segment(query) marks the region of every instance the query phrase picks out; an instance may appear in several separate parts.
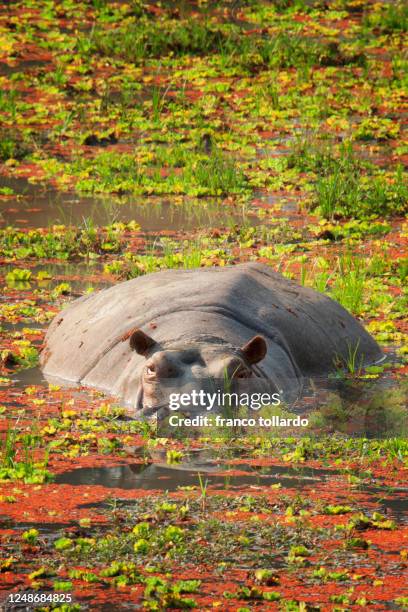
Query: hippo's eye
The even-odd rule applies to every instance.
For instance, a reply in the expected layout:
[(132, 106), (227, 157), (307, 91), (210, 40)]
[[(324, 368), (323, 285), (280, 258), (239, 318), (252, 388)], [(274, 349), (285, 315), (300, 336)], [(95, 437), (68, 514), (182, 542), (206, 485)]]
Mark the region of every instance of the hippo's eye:
[(150, 365), (145, 368), (145, 371), (147, 375), (151, 375), (155, 374), (155, 369), (154, 365)]

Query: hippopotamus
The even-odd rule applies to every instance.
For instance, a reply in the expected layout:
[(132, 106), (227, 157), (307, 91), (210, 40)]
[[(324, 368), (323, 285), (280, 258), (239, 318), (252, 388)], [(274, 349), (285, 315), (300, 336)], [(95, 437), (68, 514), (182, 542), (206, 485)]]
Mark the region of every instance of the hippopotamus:
[(128, 404), (131, 414), (151, 416), (164, 408), (168, 399), (169, 385), (173, 389), (205, 385), (203, 381), (225, 379), (225, 375), (236, 381), (268, 381), (272, 388), (299, 397), (305, 377), (326, 375), (348, 359), (352, 353), (359, 364), (375, 363), (383, 358), (380, 347), (359, 322), (338, 303), (313, 289), (299, 285), (271, 269), (268, 265), (252, 262), (232, 266), (160, 271), (133, 279), (76, 299), (54, 318), (47, 332), (40, 360), (45, 376), (102, 390)]

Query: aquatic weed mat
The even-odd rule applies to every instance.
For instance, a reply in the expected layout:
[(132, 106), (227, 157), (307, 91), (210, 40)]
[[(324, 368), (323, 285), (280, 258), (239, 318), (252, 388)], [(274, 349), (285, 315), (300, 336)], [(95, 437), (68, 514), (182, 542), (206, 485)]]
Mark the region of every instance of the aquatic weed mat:
[[(400, 444), (362, 441), (313, 444), (309, 442), (302, 445), (302, 456), (293, 440), (281, 440), (272, 448), (239, 440), (234, 444), (212, 450), (216, 465), (196, 463), (194, 458), (183, 463), (183, 449), (168, 448), (157, 454), (157, 443), (153, 444), (153, 456), (166, 461), (165, 465), (151, 463), (148, 455), (136, 462), (118, 458), (117, 465), (78, 457), (75, 470), (61, 472), (54, 483), (31, 487), (15, 482), (8, 492), (15, 494), (5, 500), (15, 518), (3, 524), (3, 542), (7, 558), (3, 576), (9, 580), (8, 587), (59, 588), (60, 581), (82, 602), (91, 588), (96, 601), (100, 590), (135, 600), (168, 605), (165, 594), (193, 593), (198, 607), (219, 599), (221, 605), (239, 605), (240, 601), (264, 602), (291, 599), (300, 589), (306, 601), (324, 603), (335, 602), (335, 597), (352, 598), (356, 589), (359, 600), (381, 605), (401, 594), (401, 580), (393, 572), (402, 572), (406, 558), (403, 546), (406, 535), (404, 508), (406, 504), (405, 469), (398, 458), (403, 448)], [(17, 498), (28, 494), (31, 500), (22, 520)], [(129, 474), (144, 476), (144, 485), (135, 479), (128, 489)], [(63, 510), (53, 509), (52, 499), (57, 503), (63, 496)], [(192, 589), (181, 581), (186, 580), (198, 580)], [(62, 513), (70, 522), (65, 526), (60, 525)], [(164, 588), (151, 590), (153, 584)], [(40, 507), (45, 498), (48, 506)]]
[(402, 176), (406, 155), (404, 82), (407, 64), (403, 46), (406, 29), (406, 4), (337, 2), (327, 7), (323, 2), (270, 4), (258, 2), (190, 5), (187, 15), (179, 6), (135, 3), (24, 3), (5, 4), (2, 16), (2, 87), (1, 108), (4, 114), (1, 156), (5, 181), (2, 194), (13, 201), (37, 184), (85, 195), (100, 193), (179, 197), (219, 197), (234, 205), (245, 201), (258, 191), (267, 211), (272, 194), (278, 204), (296, 201), (328, 218), (402, 214), (406, 208), (406, 184)]
[(321, 440), (229, 438), (209, 445), (207, 438), (184, 444), (155, 437), (155, 427), (126, 418), (123, 409), (96, 393), (35, 385), (18, 389), (8, 409), (16, 420), (11, 427), (9, 417), (3, 419), (6, 441), (2, 456), (2, 586), (5, 591), (72, 592), (78, 605), (96, 607), (107, 601), (143, 603), (146, 608), (197, 607), (202, 610), (215, 604), (230, 609), (253, 605), (266, 610), (272, 601), (291, 609), (302, 602), (328, 606), (347, 599), (352, 605), (368, 605), (382, 609), (392, 606), (403, 596), (402, 574), (406, 568), (406, 471), (407, 443), (402, 440), (346, 439), (340, 435)]

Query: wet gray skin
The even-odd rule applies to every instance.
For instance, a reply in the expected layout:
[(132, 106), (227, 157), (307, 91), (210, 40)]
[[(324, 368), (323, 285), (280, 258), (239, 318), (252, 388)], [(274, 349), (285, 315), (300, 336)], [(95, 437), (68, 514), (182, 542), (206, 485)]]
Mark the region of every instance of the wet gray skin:
[(168, 408), (169, 393), (205, 390), (214, 391), (227, 383), (248, 391), (280, 391), (284, 401), (293, 401), (301, 394), (303, 377), (321, 376), (334, 370), (336, 363), (345, 363), (355, 350), (358, 363), (374, 363), (383, 357), (381, 349), (358, 321), (336, 302), (312, 289), (300, 286), (261, 264), (247, 263), (229, 267), (188, 270), (169, 270), (137, 278), (76, 300), (55, 317), (46, 335), (41, 363), (45, 376), (101, 389), (130, 405), (134, 415), (150, 415)]

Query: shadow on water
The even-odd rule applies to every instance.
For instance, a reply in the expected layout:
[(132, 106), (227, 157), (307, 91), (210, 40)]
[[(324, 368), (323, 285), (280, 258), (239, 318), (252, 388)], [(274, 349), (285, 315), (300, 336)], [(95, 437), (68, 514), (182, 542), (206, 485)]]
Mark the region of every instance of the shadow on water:
[[(169, 198), (130, 196), (120, 198), (111, 196), (80, 196), (74, 193), (63, 193), (43, 189), (36, 185), (32, 185), (24, 179), (19, 179), (2, 177), (2, 184), (13, 189), (15, 193), (25, 197), (10, 198), (0, 201), (0, 226), (35, 227), (48, 227), (56, 224), (79, 225), (86, 219), (98, 226), (104, 226), (116, 222), (136, 221), (144, 232), (169, 232), (179, 230), (192, 230), (208, 227), (208, 223), (214, 226), (225, 226), (247, 220), (247, 209), (227, 206), (217, 199), (205, 199), (183, 198), (176, 203)], [(252, 218), (256, 223), (256, 217)]]

